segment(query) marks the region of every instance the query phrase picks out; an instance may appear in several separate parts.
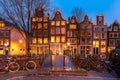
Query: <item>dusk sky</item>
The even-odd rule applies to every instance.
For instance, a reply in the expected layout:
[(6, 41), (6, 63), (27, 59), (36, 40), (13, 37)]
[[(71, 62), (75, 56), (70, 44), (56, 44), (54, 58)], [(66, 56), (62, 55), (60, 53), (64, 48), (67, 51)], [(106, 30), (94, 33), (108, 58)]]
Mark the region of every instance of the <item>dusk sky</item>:
[(93, 23), (94, 22), (97, 14), (103, 14), (105, 18), (106, 23), (109, 25), (109, 24), (113, 23), (113, 21), (117, 19), (120, 23), (120, 0), (50, 0), (52, 1), (52, 5), (55, 6), (57, 6), (62, 13), (62, 16), (66, 18), (66, 20), (69, 16), (73, 16), (72, 15), (71, 13), (73, 8), (75, 7), (79, 7), (83, 9), (85, 13), (89, 16), (90, 20), (91, 18)]

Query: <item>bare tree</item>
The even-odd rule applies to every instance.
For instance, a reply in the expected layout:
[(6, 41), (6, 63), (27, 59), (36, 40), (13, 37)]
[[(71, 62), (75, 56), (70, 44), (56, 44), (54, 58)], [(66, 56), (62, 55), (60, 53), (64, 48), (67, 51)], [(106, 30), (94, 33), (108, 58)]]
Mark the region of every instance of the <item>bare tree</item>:
[(29, 52), (30, 50), (29, 42), (31, 31), (31, 16), (33, 15), (34, 11), (37, 6), (37, 5), (41, 5), (44, 9), (46, 11), (50, 10), (50, 6), (49, 3), (50, 5), (50, 0), (0, 0), (0, 8), (2, 9), (1, 11), (3, 12), (0, 12), (1, 16), (1, 17), (14, 24), (14, 28), (15, 26), (20, 32), (20, 30), (24, 31), (26, 37), (23, 38), (26, 40), (26, 49), (27, 53), (31, 53)]
[(74, 7), (72, 11), (72, 15), (76, 17), (77, 21), (77, 22), (81, 22), (83, 19), (85, 15), (85, 13), (82, 8), (76, 7)]

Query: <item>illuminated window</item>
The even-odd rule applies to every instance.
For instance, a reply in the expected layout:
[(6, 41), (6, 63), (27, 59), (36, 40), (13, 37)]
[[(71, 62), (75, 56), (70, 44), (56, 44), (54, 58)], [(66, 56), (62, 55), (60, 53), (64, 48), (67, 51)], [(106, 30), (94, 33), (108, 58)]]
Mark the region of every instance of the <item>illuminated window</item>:
[(42, 38), (38, 38), (38, 43), (42, 43)]
[(42, 28), (42, 24), (40, 23), (38, 23), (38, 29), (41, 29)]
[(56, 42), (60, 42), (60, 36), (56, 36)]
[(48, 38), (44, 38), (44, 43), (48, 43)]
[(8, 44), (9, 46), (9, 39), (5, 39), (4, 42), (4, 44)]
[(63, 25), (65, 25), (65, 21), (61, 21), (61, 25), (65, 26)]
[(76, 29), (77, 28), (75, 24), (71, 24), (70, 27), (70, 29)]
[(105, 48), (106, 44), (105, 41), (101, 41), (101, 52), (106, 52), (106, 46)]
[(5, 24), (2, 22), (0, 22), (0, 27), (4, 27)]
[(60, 26), (60, 21), (56, 21), (56, 26)]
[(65, 42), (66, 40), (65, 36), (62, 36), (61, 38), (61, 42)]
[(51, 25), (55, 25), (55, 21), (51, 21)]
[(55, 37), (53, 36), (51, 36), (51, 42), (55, 42)]
[(1, 38), (0, 43), (0, 45), (3, 45), (3, 40)]
[(60, 34), (60, 27), (57, 27), (56, 30), (56, 34)]
[(32, 18), (32, 21), (35, 22), (37, 20), (34, 18)]
[(35, 24), (32, 24), (32, 29), (35, 29), (36, 28)]
[(93, 41), (93, 47), (99, 47), (99, 41)]
[(46, 23), (44, 23), (44, 29), (48, 29), (48, 24)]
[(0, 54), (3, 54), (3, 48), (0, 48)]
[(66, 32), (65, 28), (61, 28), (61, 34), (65, 34)]
[(36, 38), (32, 38), (32, 42), (33, 44), (36, 43)]

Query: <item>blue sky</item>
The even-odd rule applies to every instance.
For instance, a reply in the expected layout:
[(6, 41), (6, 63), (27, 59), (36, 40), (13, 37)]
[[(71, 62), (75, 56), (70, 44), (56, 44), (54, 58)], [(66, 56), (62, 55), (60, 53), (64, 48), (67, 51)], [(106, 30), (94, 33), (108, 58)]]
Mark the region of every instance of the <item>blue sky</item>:
[(103, 14), (105, 18), (105, 20), (108, 25), (112, 23), (113, 23), (113, 21), (117, 19), (120, 23), (120, 0), (51, 0), (51, 2), (53, 6), (57, 6), (62, 13), (62, 16), (66, 18), (66, 19), (70, 16), (72, 15), (71, 12), (74, 7), (79, 7), (83, 9), (84, 11), (89, 17), (90, 18), (92, 19), (92, 22), (94, 22), (97, 14)]

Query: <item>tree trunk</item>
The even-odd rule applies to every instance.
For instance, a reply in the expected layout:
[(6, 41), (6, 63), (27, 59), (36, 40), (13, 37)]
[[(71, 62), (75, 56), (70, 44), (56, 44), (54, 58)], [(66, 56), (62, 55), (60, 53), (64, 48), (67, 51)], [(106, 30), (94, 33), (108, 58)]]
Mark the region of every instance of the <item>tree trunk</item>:
[(30, 36), (28, 35), (26, 35), (26, 55), (30, 55)]

